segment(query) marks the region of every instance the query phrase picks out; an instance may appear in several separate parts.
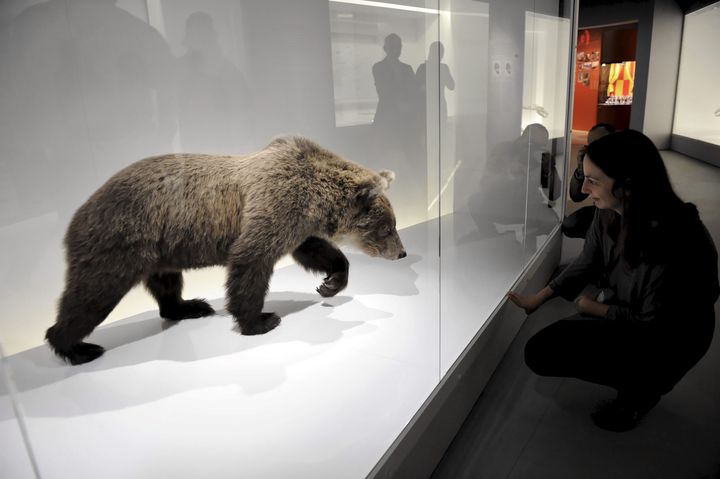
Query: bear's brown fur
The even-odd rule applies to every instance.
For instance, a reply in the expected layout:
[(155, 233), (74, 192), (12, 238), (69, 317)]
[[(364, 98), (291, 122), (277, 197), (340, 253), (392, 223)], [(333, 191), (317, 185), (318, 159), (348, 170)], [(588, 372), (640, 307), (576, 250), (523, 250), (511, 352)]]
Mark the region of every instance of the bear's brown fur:
[(45, 335), (56, 354), (75, 365), (89, 361), (103, 354), (103, 347), (82, 342), (133, 286), (142, 281), (158, 302), (162, 318), (177, 320), (215, 313), (205, 300), (182, 300), (182, 269), (227, 265), (227, 309), (238, 322), (242, 334), (262, 334), (279, 325), (279, 316), (261, 311), (275, 262), (289, 252), (306, 269), (327, 274), (318, 291), (322, 296), (334, 296), (347, 285), (348, 260), (332, 242), (344, 237), (354, 239), (367, 254), (396, 260), (406, 255), (396, 230), (393, 209), (383, 193), (395, 176), (385, 169), (378, 174), (340, 157), (305, 138), (294, 136), (275, 139), (265, 148), (248, 156), (229, 156), (174, 154), (143, 159), (115, 174), (76, 211), (65, 237), (67, 260), (66, 286), (59, 305), (58, 319)]

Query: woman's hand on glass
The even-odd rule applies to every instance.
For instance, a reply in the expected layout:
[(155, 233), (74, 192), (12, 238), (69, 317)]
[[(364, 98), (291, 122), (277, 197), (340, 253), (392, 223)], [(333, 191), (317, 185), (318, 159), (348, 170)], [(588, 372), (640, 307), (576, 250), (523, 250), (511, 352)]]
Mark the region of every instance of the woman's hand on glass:
[(526, 314), (530, 314), (539, 308), (543, 301), (538, 294), (526, 295), (513, 292), (509, 292), (507, 296), (514, 304), (521, 308), (525, 310)]

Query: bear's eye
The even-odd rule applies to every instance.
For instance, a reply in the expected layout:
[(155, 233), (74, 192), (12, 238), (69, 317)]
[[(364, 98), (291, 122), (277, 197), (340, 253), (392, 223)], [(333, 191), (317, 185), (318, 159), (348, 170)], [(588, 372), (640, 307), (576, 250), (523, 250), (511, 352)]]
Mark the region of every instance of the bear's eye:
[(391, 232), (391, 228), (389, 225), (385, 225), (380, 229), (380, 233), (379, 231), (381, 237), (385, 237), (389, 236)]

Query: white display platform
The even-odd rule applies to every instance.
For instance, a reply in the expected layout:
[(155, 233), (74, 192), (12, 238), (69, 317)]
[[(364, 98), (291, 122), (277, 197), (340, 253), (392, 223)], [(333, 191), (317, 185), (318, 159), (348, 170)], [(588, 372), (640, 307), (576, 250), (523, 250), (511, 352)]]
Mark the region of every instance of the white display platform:
[[(486, 320), (485, 310), (492, 311), (519, 273), (520, 259), (528, 250), (517, 242), (514, 233), (462, 236), (446, 255), (442, 276), (436, 221), (400, 231), (409, 257), (393, 262), (350, 253), (350, 286), (335, 298), (323, 299), (313, 290), (322, 280), (294, 265), (276, 270), (264, 310), (277, 312), (283, 319), (280, 326), (264, 336), (241, 336), (223, 306), (223, 297), (210, 300), (218, 312), (215, 316), (172, 323), (162, 320), (155, 309), (99, 328), (87, 339), (108, 349), (102, 358), (81, 366), (64, 365), (44, 345), (7, 358), (19, 392), (33, 450), (42, 477), (158, 478), (236, 477), (251, 478), (365, 478), (427, 398), (451, 363)], [(0, 410), (0, 438), (10, 438), (18, 426), (8, 407)], [(439, 285), (442, 278), (454, 292), (446, 297), (468, 297), (443, 306), (443, 326), (439, 322)], [(456, 231), (463, 217), (445, 218), (443, 222)]]

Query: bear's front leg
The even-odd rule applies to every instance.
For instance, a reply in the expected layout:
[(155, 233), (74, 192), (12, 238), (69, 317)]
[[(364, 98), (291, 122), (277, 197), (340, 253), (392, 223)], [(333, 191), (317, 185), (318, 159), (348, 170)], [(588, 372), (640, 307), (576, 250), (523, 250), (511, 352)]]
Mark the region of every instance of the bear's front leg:
[(274, 262), (270, 261), (265, 256), (258, 259), (237, 259), (230, 262), (227, 286), (227, 309), (234, 317), (238, 324), (243, 335), (254, 335), (263, 334), (277, 327), (280, 323), (280, 318), (274, 313), (263, 313), (262, 309), (269, 285), (269, 281), (272, 274)]
[(343, 253), (337, 248), (329, 242), (323, 239), (315, 237), (309, 237), (292, 254), (293, 258), (302, 266), (306, 269), (315, 272), (325, 273), (326, 275), (321, 285), (316, 289), (319, 294), (324, 297), (331, 297), (337, 294), (347, 286), (349, 270), (349, 262)]

